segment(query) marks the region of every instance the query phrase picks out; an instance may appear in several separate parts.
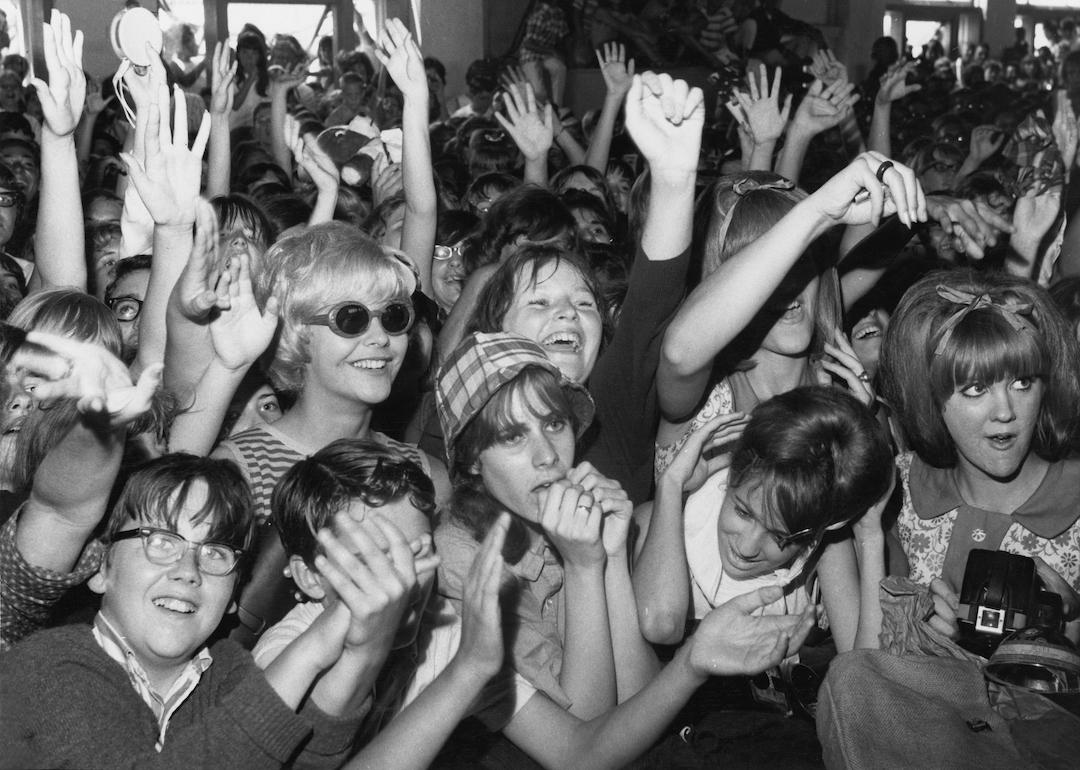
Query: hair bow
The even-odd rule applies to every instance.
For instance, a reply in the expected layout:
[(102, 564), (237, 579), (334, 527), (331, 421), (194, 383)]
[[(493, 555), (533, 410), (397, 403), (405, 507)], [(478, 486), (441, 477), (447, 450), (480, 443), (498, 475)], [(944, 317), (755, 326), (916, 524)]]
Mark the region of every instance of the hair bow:
[(976, 295), (972, 293), (942, 285), (937, 285), (938, 296), (952, 303), (964, 306), (944, 321), (939, 330), (940, 338), (934, 352), (935, 357), (941, 355), (954, 330), (965, 317), (976, 309), (990, 308), (998, 310), (1016, 332), (1028, 331), (1035, 334), (1037, 327), (1024, 315), (1029, 315), (1033, 308), (1032, 303), (1023, 303), (1013, 300), (995, 301), (986, 293)]

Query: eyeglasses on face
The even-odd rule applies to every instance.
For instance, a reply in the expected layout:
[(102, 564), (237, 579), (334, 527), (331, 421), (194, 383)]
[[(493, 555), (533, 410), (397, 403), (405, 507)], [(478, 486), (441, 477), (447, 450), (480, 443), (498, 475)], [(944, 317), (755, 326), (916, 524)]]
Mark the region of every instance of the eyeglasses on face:
[(387, 334), (398, 335), (406, 333), (411, 327), (414, 321), (414, 310), (411, 302), (397, 300), (391, 302), (381, 310), (375, 311), (356, 301), (348, 301), (337, 304), (324, 313), (310, 319), (307, 324), (328, 326), (333, 333), (343, 338), (353, 338), (363, 335), (369, 328), (372, 318), (378, 318), (383, 329)]
[(139, 316), (144, 301), (126, 295), (106, 300), (106, 304), (112, 311), (117, 321), (124, 322), (132, 322)]
[(433, 256), (435, 260), (442, 261), (450, 260), (455, 257), (461, 257), (463, 253), (463, 248), (461, 243), (453, 246), (437, 245), (434, 248), (434, 252)]
[(151, 527), (141, 527), (119, 532), (112, 537), (113, 543), (140, 537), (146, 558), (152, 563), (163, 566), (174, 564), (182, 559), (190, 547), (196, 548), (196, 565), (200, 572), (213, 576), (226, 576), (235, 570), (244, 551), (222, 543), (210, 542), (194, 543), (172, 531)]

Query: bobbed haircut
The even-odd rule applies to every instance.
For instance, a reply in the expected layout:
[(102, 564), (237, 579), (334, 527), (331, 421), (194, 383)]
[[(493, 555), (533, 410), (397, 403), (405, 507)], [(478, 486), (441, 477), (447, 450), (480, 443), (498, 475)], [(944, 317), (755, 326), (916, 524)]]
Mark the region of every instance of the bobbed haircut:
[[(481, 453), (494, 445), (517, 425), (513, 412), (514, 402), (523, 403), (531, 414), (541, 419), (554, 418), (565, 419), (576, 435), (578, 422), (568, 395), (552, 372), (536, 367), (526, 367), (520, 374), (497, 391), (465, 428), (455, 442), (449, 473), (454, 486), (449, 506), (452, 517), (463, 525), (477, 541), (481, 541), (504, 508), (487, 490), (478, 468)], [(512, 517), (503, 553), (509, 564), (517, 563), (528, 548), (528, 531), (517, 515)]]
[[(1075, 445), (1078, 423), (1076, 406), (1080, 401), (1080, 358), (1074, 332), (1045, 290), (1028, 280), (999, 273), (952, 270), (931, 273), (913, 285), (901, 300), (891, 320), (881, 352), (880, 368), (885, 397), (894, 409), (910, 445), (924, 461), (935, 467), (953, 467), (957, 461), (956, 445), (941, 416), (945, 402), (954, 392), (977, 382), (988, 385), (1010, 378), (1037, 377), (1045, 384), (1031, 450), (1048, 461), (1062, 459)], [(956, 323), (944, 344), (945, 322), (966, 307), (939, 295), (939, 286), (991, 300), (991, 306), (970, 310)], [(1016, 329), (1005, 305), (1024, 306), (1020, 314), (1030, 328)]]
[(131, 520), (177, 532), (180, 511), (197, 485), (201, 483), (206, 491), (206, 500), (190, 520), (195, 526), (209, 520), (210, 528), (207, 540), (226, 544), (245, 551), (239, 572), (243, 573), (252, 558), (251, 549), (255, 531), (254, 502), (249, 486), (238, 467), (231, 460), (210, 458), (183, 453), (163, 455), (140, 466), (130, 475), (109, 517), (104, 537), (105, 543), (111, 543), (116, 534), (129, 527)]
[[(701, 239), (702, 276), (706, 277), (715, 272), (721, 265), (773, 227), (801, 201), (806, 198), (806, 193), (772, 172), (752, 171), (720, 177), (699, 204), (704, 211), (704, 229)], [(816, 275), (819, 279), (816, 306), (815, 329), (809, 353), (813, 356), (821, 354), (825, 343), (840, 326), (842, 314), (839, 280), (829, 253), (820, 240), (811, 243), (784, 280), (785, 287), (793, 277)], [(745, 362), (760, 346), (763, 330), (753, 321), (729, 346), (723, 356), (729, 368), (745, 368)]]
[(435, 489), (430, 478), (417, 463), (398, 450), (367, 439), (340, 439), (294, 465), (275, 487), (271, 499), (272, 518), (286, 553), (303, 559), (308, 566), (313, 566), (315, 557), (321, 551), (315, 536), (319, 529), (330, 526), (334, 515), (347, 508), (352, 501), (358, 500), (373, 509), (404, 498), (431, 520), (435, 514)]
[(520, 239), (533, 242), (548, 241), (565, 238), (568, 243), (573, 243), (576, 231), (576, 223), (569, 211), (552, 192), (534, 185), (522, 185), (506, 193), (494, 202), (482, 220), (480, 230), (465, 254), (466, 269), (470, 273), (481, 267), (498, 262), (503, 256), (503, 250)]
[(785, 523), (790, 533), (810, 528), (820, 536), (827, 527), (853, 521), (884, 494), (894, 472), (890, 444), (869, 409), (843, 389), (826, 386), (804, 386), (783, 393), (757, 406), (733, 454), (728, 487), (760, 487), (766, 515)]
[(277, 235), (272, 224), (258, 203), (248, 196), (241, 193), (213, 197), (210, 202), (217, 216), (219, 226), (222, 232), (227, 232), (239, 226), (250, 233), (261, 251), (265, 252)]
[(582, 277), (595, 300), (603, 322), (604, 339), (609, 338), (608, 314), (603, 291), (586, 258), (580, 252), (549, 246), (526, 245), (515, 250), (502, 262), (483, 287), (478, 297), (476, 306), (468, 322), (466, 333), (482, 332), (492, 333), (505, 331), (503, 325), (508, 310), (521, 289), (536, 285), (546, 268), (556, 269), (564, 263), (574, 268)]
[(272, 295), (279, 301), (280, 324), (277, 346), (268, 372), (275, 390), (295, 394), (303, 389), (305, 369), (310, 360), (308, 320), (326, 308), (326, 297), (344, 287), (354, 287), (368, 296), (382, 296), (409, 299), (416, 287), (416, 277), (406, 262), (354, 227), (340, 222), (329, 222), (284, 235), (267, 252), (255, 277), (255, 295), (261, 308)]
[(122, 350), (121, 332), (109, 308), (93, 296), (73, 288), (58, 288), (37, 292), (28, 296), (17, 305), (6, 321), (20, 329), (43, 331), (101, 345), (118, 358)]

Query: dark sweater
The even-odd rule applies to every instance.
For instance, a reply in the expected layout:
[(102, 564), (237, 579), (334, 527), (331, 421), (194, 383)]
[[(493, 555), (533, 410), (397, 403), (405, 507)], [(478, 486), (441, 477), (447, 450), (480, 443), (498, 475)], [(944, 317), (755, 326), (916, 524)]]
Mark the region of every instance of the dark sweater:
[(89, 626), (66, 626), (35, 633), (0, 657), (0, 767), (157, 768), (279, 768), (303, 746), (300, 765), (336, 767), (343, 762), (360, 719), (333, 719), (309, 704), (297, 715), (276, 695), (246, 650), (226, 639), (211, 647), (213, 662), (194, 690), (172, 716), (160, 754), (154, 750), (158, 730), (154, 714), (130, 684), (125, 669), (100, 649)]

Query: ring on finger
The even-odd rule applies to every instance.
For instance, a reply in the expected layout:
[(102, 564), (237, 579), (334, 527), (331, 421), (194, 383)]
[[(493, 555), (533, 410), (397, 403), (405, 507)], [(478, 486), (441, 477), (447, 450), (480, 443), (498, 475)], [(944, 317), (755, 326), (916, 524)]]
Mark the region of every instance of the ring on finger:
[(876, 172), (876, 177), (879, 183), (883, 183), (883, 178), (886, 171), (894, 166), (893, 162), (891, 160), (887, 160), (882, 162)]
[(856, 375), (859, 380), (865, 383), (870, 383), (871, 379), (869, 373), (864, 370), (860, 372)]

